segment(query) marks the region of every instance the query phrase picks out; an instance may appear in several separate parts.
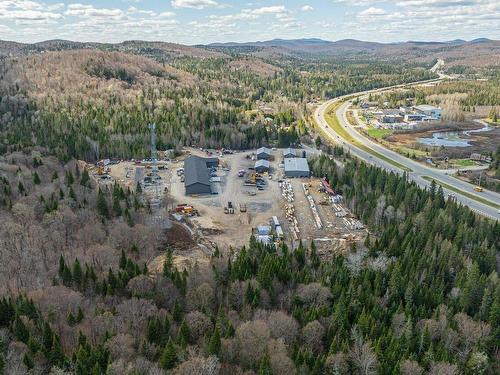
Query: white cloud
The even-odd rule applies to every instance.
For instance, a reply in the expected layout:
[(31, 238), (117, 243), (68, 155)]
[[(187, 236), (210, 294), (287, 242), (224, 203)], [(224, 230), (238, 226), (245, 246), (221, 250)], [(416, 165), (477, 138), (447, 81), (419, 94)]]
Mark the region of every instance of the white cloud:
[(91, 5), (86, 5), (77, 3), (75, 4), (70, 4), (65, 14), (69, 16), (75, 16), (89, 18), (100, 18), (121, 19), (126, 17), (125, 12), (120, 9), (116, 8), (112, 9), (102, 8), (96, 8)]
[(349, 6), (369, 6), (382, 1), (380, 0), (333, 0), (334, 3), (345, 4)]
[(285, 7), (286, 6), (281, 5), (279, 6), (273, 6), (263, 7), (251, 10), (253, 14), (261, 15), (266, 14), (275, 14), (286, 13), (287, 11)]
[(314, 10), (314, 8), (310, 5), (305, 5), (301, 7), (301, 10), (305, 12)]
[(0, 3), (0, 19), (1, 19), (19, 22), (30, 21), (45, 21), (56, 20), (62, 18), (61, 14), (56, 12), (57, 7), (47, 7), (38, 2), (26, 0), (10, 1), (12, 0), (2, 0)]
[(168, 12), (162, 12), (157, 16), (164, 18), (170, 18), (175, 16), (175, 13), (173, 12), (166, 11)]
[(172, 0), (171, 5), (175, 8), (183, 8), (202, 9), (210, 7), (218, 7), (219, 5), (216, 1), (212, 0)]
[(396, 5), (401, 7), (412, 6), (416, 7), (425, 6), (441, 7), (462, 6), (473, 6), (478, 5), (484, 1), (478, 0), (401, 0), (396, 2)]
[(387, 12), (383, 9), (379, 8), (371, 7), (359, 13), (359, 16), (362, 17), (368, 17), (366, 18), (373, 17), (382, 16), (387, 14)]

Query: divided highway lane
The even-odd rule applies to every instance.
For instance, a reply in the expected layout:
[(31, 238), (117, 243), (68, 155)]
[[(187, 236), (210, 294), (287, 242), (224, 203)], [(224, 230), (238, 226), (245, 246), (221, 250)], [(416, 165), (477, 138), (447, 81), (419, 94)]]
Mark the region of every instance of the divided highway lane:
[[(443, 171), (428, 167), (405, 157), (378, 144), (364, 137), (349, 125), (346, 116), (346, 110), (350, 103), (345, 101), (337, 110), (336, 115), (342, 128), (348, 133), (351, 138), (360, 144), (412, 170), (408, 175), (413, 180), (421, 186), (426, 187), (430, 185), (429, 179), (435, 179), (437, 183), (441, 182), (467, 194), (467, 195), (443, 187), (446, 194), (455, 196), (457, 200), (463, 204), (468, 206), (473, 210), (485, 216), (495, 219), (500, 220), (500, 216), (499, 209), (471, 198), (472, 196), (487, 200), (499, 206), (500, 202), (500, 194), (489, 191), (485, 191), (481, 193), (475, 192), (472, 185), (448, 175)], [(358, 93), (333, 99), (324, 103), (315, 110), (314, 117), (315, 121), (319, 124), (326, 135), (335, 142), (342, 145), (350, 151), (350, 153), (364, 160), (369, 163), (397, 173), (402, 174), (403, 170), (385, 160), (381, 159), (344, 139), (331, 128), (325, 118), (326, 111), (332, 104), (350, 97), (365, 95), (371, 92), (383, 91), (409, 85), (399, 85), (397, 86)], [(422, 84), (423, 82), (413, 84)]]

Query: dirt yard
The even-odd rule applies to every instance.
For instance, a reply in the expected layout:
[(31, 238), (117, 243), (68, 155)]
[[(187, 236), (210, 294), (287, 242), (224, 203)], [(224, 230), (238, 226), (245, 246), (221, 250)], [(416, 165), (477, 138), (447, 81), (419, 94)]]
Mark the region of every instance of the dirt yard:
[[(191, 197), (185, 195), (184, 183), (182, 183), (180, 177), (172, 172), (171, 195), (174, 204), (187, 204), (192, 205), (199, 211), (200, 216), (189, 219), (199, 230), (222, 249), (238, 247), (247, 244), (253, 229), (259, 225), (268, 223), (273, 215), (283, 217), (279, 203), (280, 193), (275, 172), (281, 173), (277, 160), (271, 162), (271, 180), (268, 175), (263, 176), (266, 182), (264, 190), (260, 191), (251, 186), (244, 186), (244, 178), (238, 178), (238, 170), (243, 169), (250, 172), (249, 167), (253, 167), (255, 162), (245, 157), (252, 152), (242, 152), (220, 157), (223, 167), (218, 169), (217, 174), (221, 179), (221, 183), (214, 183), (214, 188), (218, 191), (218, 195)], [(231, 201), (235, 208), (235, 214), (224, 214), (224, 208)], [(171, 166), (171, 170), (174, 171), (183, 166), (183, 162), (179, 161)], [(240, 212), (240, 205), (246, 205), (247, 213)], [(191, 149), (193, 154), (201, 156), (207, 155)]]
[[(173, 219), (174, 226), (167, 236), (166, 241), (177, 249), (174, 254), (174, 262), (183, 269), (196, 261), (207, 261), (214, 247), (218, 246), (222, 251), (238, 248), (246, 244), (255, 228), (260, 225), (268, 225), (273, 216), (277, 216), (285, 235), (284, 242), (294, 248), (299, 244), (292, 236), (291, 225), (286, 216), (286, 208), (289, 203), (282, 197), (279, 180), (283, 178), (284, 171), (280, 166), (282, 159), (282, 150), (275, 150), (269, 174), (264, 174), (263, 178), (266, 183), (263, 190), (259, 190), (254, 186), (245, 186), (245, 177), (238, 177), (238, 170), (252, 171), (254, 164), (251, 151), (219, 156), (220, 166), (217, 170), (217, 175), (221, 181), (211, 183), (218, 194), (203, 196), (186, 196), (184, 184), (175, 172), (184, 166), (184, 160), (190, 154), (206, 157), (211, 156), (207, 152), (189, 148), (183, 156), (175, 160), (163, 162), (164, 168), (160, 170), (165, 207), (173, 212), (176, 205), (181, 204), (191, 205), (199, 211), (200, 216), (184, 217), (180, 223)], [(364, 241), (365, 230), (352, 230), (346, 227), (342, 218), (336, 216), (330, 202), (326, 205), (319, 205), (325, 198), (325, 194), (318, 192), (319, 179), (290, 179), (295, 195), (294, 206), (300, 232), (300, 239), (306, 244), (314, 241), (322, 257), (329, 257), (333, 254), (347, 252), (352, 241)], [(146, 166), (125, 161), (110, 167), (111, 182), (116, 181), (134, 190), (138, 180), (148, 173)], [(322, 223), (322, 228), (318, 228), (302, 186), (303, 181), (307, 184)], [(163, 267), (162, 254), (150, 264), (151, 269)], [(224, 214), (224, 208), (232, 201), (235, 210), (235, 214)], [(241, 205), (246, 206), (247, 212), (240, 212)]]
[[(319, 192), (320, 182), (318, 179), (290, 179), (295, 195), (295, 200), (294, 205), (301, 235), (303, 243), (309, 244), (313, 239), (317, 247), (318, 252), (322, 258), (326, 259), (336, 254), (345, 254), (350, 248), (352, 242), (363, 242), (366, 235), (366, 230), (352, 230), (346, 227), (341, 217), (336, 216), (331, 204), (326, 198), (326, 194)], [(316, 206), (318, 214), (322, 224), (322, 228), (318, 228), (311, 209), (310, 204), (306, 196), (302, 184), (304, 183), (308, 184), (308, 190)], [(323, 205), (319, 202), (325, 202), (328, 204)], [(348, 210), (343, 206), (343, 207), (348, 214)]]

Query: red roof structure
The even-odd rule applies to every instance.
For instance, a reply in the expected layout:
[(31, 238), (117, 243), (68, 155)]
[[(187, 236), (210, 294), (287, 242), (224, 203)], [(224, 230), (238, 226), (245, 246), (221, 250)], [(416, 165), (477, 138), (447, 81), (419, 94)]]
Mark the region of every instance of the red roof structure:
[(322, 178), (324, 179), (321, 179), (322, 186), (323, 186), (327, 194), (328, 193), (330, 195), (335, 195), (335, 193), (326, 179), (327, 178)]

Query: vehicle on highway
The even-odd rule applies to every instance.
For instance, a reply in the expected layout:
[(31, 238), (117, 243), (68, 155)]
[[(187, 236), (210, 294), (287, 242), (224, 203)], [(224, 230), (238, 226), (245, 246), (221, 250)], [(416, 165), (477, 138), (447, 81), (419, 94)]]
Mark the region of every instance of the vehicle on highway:
[(483, 188), (480, 186), (476, 186), (475, 185), (474, 190), (478, 192), (483, 192)]

